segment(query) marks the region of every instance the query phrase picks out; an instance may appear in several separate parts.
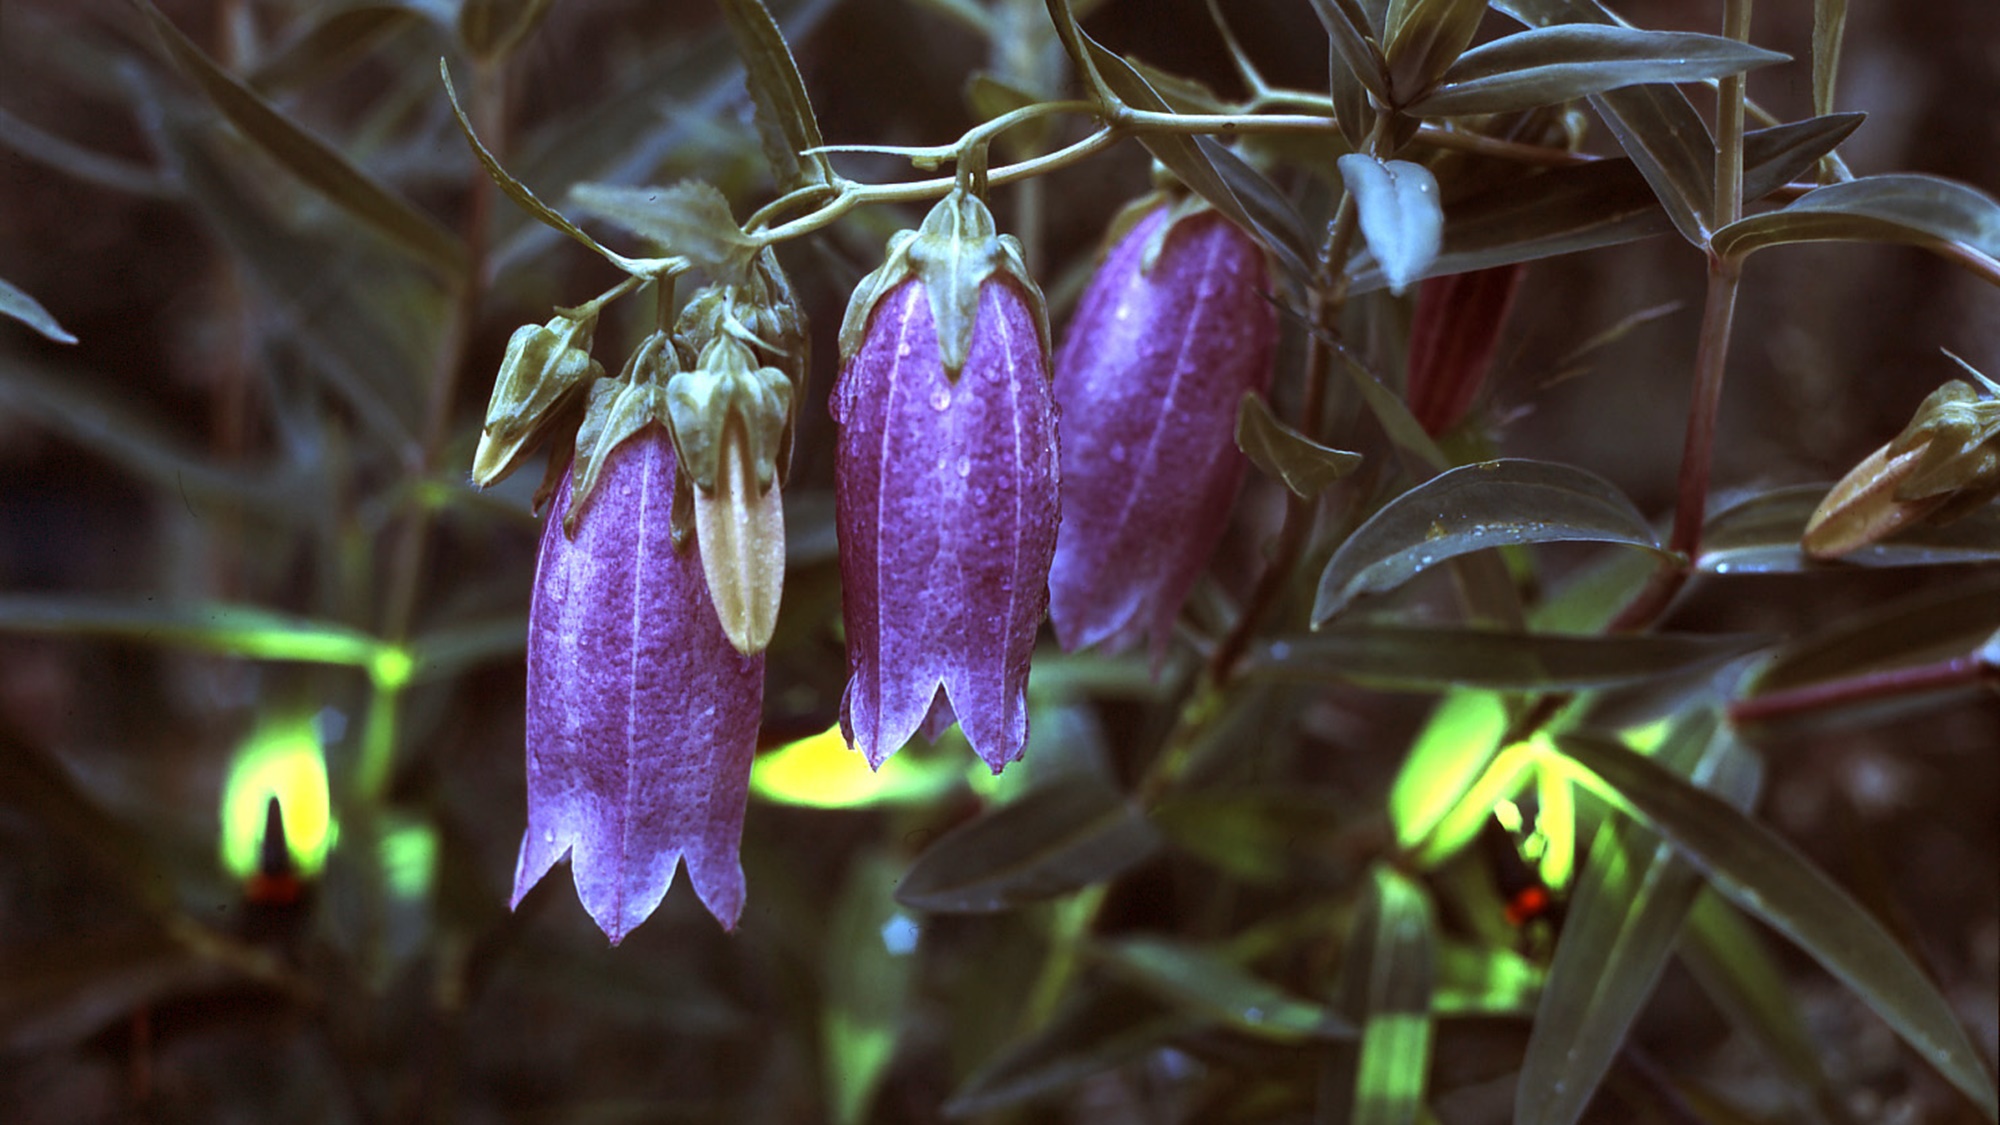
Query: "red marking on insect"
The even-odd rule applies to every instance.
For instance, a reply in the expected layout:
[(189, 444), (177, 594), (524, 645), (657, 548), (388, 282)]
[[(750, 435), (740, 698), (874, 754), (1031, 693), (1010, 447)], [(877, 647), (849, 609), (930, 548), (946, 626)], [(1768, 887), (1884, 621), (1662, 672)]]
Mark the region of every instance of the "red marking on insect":
[(1552, 896), (1546, 888), (1538, 885), (1531, 885), (1517, 892), (1508, 900), (1505, 910), (1505, 918), (1511, 926), (1520, 927), (1547, 915), (1553, 905)]

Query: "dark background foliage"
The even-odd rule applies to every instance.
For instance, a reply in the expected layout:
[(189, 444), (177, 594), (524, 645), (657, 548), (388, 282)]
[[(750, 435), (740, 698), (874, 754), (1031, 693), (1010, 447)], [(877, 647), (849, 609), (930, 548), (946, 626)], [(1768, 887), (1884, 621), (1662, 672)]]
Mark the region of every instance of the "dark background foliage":
[[(123, 606), (235, 601), (375, 631), (394, 597), (414, 481), (439, 495), (405, 624), (414, 635), (497, 635), (461, 667), (404, 693), (393, 770), (373, 812), (433, 827), (439, 865), (429, 894), (381, 907), (350, 842), (303, 906), (263, 918), (215, 861), (216, 807), (232, 754), (263, 716), (290, 707), (324, 715), (336, 788), (360, 765), (369, 686), (352, 668), (248, 660), (120, 639), (0, 633), (0, 1116), (10, 1120), (832, 1120), (859, 1064), (838, 1053), (892, 1035), (893, 1055), (853, 1119), (928, 1122), (978, 1068), (1047, 1019), (1065, 981), (1153, 1010), (1102, 950), (1142, 934), (1227, 945), (1296, 995), (1325, 997), (1365, 862), (1383, 849), (1381, 802), (1427, 700), (1339, 685), (1272, 686), (1219, 736), (1217, 777), (1302, 792), (1297, 870), (1267, 885), (1224, 879), (1186, 847), (1161, 852), (1111, 883), (1086, 936), (1065, 928), (1073, 902), (974, 916), (905, 911), (924, 938), (902, 961), (872, 948), (895, 883), (936, 838), (985, 807), (966, 787), (914, 806), (828, 811), (753, 800), (744, 842), (750, 902), (738, 933), (722, 934), (683, 887), (625, 944), (608, 950), (558, 871), (509, 916), (503, 903), (524, 811), (519, 623), (531, 583), (535, 531), (523, 479), (480, 501), (461, 488), (481, 409), (509, 330), (614, 284), (611, 267), (534, 224), (481, 184), (434, 77), (440, 54), (468, 74), (443, 2), (391, 10), (363, 47), (287, 73), (281, 48), (324, 16), (316, 4), (244, 0), (163, 4), (181, 30), (446, 228), (482, 241), (489, 283), (460, 332), (445, 288), (222, 125), (134, 9), (108, 1), (17, 0), (0, 11), (0, 275), (37, 297), (80, 342), (67, 348), (0, 321), (0, 593), (121, 595)], [(1758, 734), (1769, 771), (1759, 812), (1907, 942), (1971, 1031), (1989, 1071), (2000, 1043), (2000, 707), (1987, 689)], [(1938, 347), (2000, 372), (2000, 300), (1975, 276), (1907, 246), (1790, 247), (1752, 262), (1738, 319), (1714, 478), (1718, 497), (1834, 478), (1894, 433), (1953, 368)], [(769, 194), (731, 47), (709, 5), (560, 0), (493, 82), (460, 85), (508, 167), (556, 203), (569, 182), (712, 180), (745, 216)], [(1589, 467), (1657, 517), (1671, 508), (1702, 293), (1702, 255), (1670, 236), (1531, 265), (1480, 417), (1499, 452)], [(1858, 173), (1910, 169), (2000, 187), (2000, 11), (1984, 0), (1854, 6), (1839, 101), (1871, 116), (1842, 152)], [(814, 322), (816, 359), (788, 495), (795, 549), (766, 700), (771, 746), (826, 728), (844, 682), (830, 526), (832, 335), (848, 291), (916, 210), (875, 209), (783, 251)], [(777, 3), (829, 142), (941, 144), (971, 123), (962, 90), (990, 49), (943, 8), (911, 0)], [(1303, 1120), (1321, 1060), (1310, 1040), (1273, 1041), (1210, 1022), (993, 1120)], [(1705, 1121), (1786, 1119), (1784, 1084), (1673, 965), (1592, 1119), (1673, 1119), (1660, 1091), (1676, 1083)], [(1142, 774), (1172, 713), (1138, 667), (1045, 661), (1028, 778), (1092, 770), (1129, 784)], [(1977, 1120), (1860, 1002), (1800, 954), (1773, 942), (1826, 1069), (1859, 1120)], [(1958, 568), (1855, 569), (1705, 583), (1674, 611), (1673, 629), (1794, 636), (1962, 579)], [(1046, 182), (1030, 251), (1060, 327), (1113, 211), (1149, 184), (1145, 152), (1133, 141)], [(1505, 1120), (1527, 1021), (1494, 1017), (1443, 1025), (1430, 1084), (1440, 1120)], [(1112, 49), (1235, 92), (1235, 76), (1200, 3), (1106, 0), (1085, 25)], [(1248, 52), (1277, 84), (1322, 87), (1327, 48), (1307, 4), (1224, 5)], [(1215, 597), (1247, 589), (1282, 496), (1258, 479), (1216, 567)], [(1753, 74), (1750, 94), (1786, 121), (1810, 115), (1809, 70), (1797, 63)], [(1811, 5), (1765, 2), (1752, 40), (1806, 58)], [(1627, 4), (1640, 26), (1713, 31), (1715, 4)], [(1665, 306), (1577, 367), (1572, 349), (1636, 313)], [(893, 159), (853, 155), (839, 165), (858, 179), (904, 176)], [(1596, 555), (1560, 547), (1542, 557), (1548, 586)], [(646, 326), (612, 317), (600, 353), (622, 355)], [(1020, 219), (1020, 192), (995, 195), (1003, 228)], [(440, 410), (425, 405), (444, 368), (459, 374)], [(1587, 148), (1617, 151), (1594, 121)]]

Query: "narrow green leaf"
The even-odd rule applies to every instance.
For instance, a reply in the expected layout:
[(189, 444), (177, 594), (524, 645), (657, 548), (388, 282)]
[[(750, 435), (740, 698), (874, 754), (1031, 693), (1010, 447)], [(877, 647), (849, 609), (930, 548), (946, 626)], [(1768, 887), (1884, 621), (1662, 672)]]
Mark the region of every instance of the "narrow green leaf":
[(2000, 624), (2000, 574), (1988, 569), (1944, 589), (1927, 588), (1842, 617), (1781, 647), (1754, 677), (1750, 690), (1754, 695), (1850, 676), (1875, 669), (1972, 651)]
[(0, 632), (83, 638), (104, 638), (189, 648), (260, 660), (370, 666), (389, 649), (385, 643), (346, 626), (291, 616), (248, 605), (214, 602), (115, 599), (86, 596), (21, 594), (0, 596)]
[(0, 315), (17, 320), (53, 342), (72, 345), (78, 342), (77, 337), (65, 330), (49, 312), (30, 295), (4, 279), (0, 277)]
[[(1714, 225), (1714, 144), (1700, 115), (1679, 87), (1662, 84), (1652, 84), (1607, 91), (1591, 97), (1591, 104), (1651, 187), (1678, 232), (1693, 245), (1705, 246)], [(1620, 22), (1593, 0), (1495, 0), (1494, 6), (1533, 28), (1572, 25), (1616, 26)]]
[(1355, 200), (1361, 232), (1371, 255), (1380, 266), (1391, 292), (1400, 296), (1411, 283), (1425, 275), (1440, 252), (1443, 216), (1437, 180), (1426, 167), (1409, 161), (1383, 160), (1360, 152), (1340, 156), (1337, 162), (1345, 187)]
[[(1311, 276), (1297, 248), (1304, 240), (1302, 220), (1293, 230), (1291, 219), (1284, 218), (1290, 204), (1276, 205), (1281, 196), (1263, 180), (1212, 142), (1206, 145), (1187, 135), (1142, 129), (1138, 134), (1141, 143), (1182, 183), (1248, 233), (1258, 236), (1273, 252), (1282, 268), (1297, 279)], [(1132, 65), (1077, 29), (1078, 40), (1106, 87), (1126, 104), (1141, 111), (1166, 113), (1174, 110)], [(1266, 217), (1262, 220), (1246, 207), (1231, 182), (1247, 184), (1260, 201), (1258, 212)], [(1224, 153), (1225, 161), (1236, 165), (1227, 177), (1215, 164), (1215, 153)]]
[[(1653, 832), (1630, 819), (1620, 818), (1599, 825), (1583, 874), (1570, 901), (1562, 934), (1546, 978), (1517, 1087), (1515, 1121), (1567, 1125), (1579, 1120), (1656, 985), (1702, 883), (1699, 873)], [(1653, 758), (1667, 768), (1686, 775), (1697, 785), (1732, 789), (1736, 805), (1751, 804), (1758, 770), (1754, 759), (1719, 726), (1712, 711), (1701, 708), (1677, 723)]]
[(745, 64), (749, 89), (757, 110), (757, 124), (765, 152), (781, 189), (833, 184), (837, 180), (826, 157), (821, 153), (804, 154), (824, 144), (803, 80), (781, 29), (762, 0), (723, 0), (722, 8)]
[(826, 989), (820, 1024), (824, 1077), (835, 1125), (852, 1125), (866, 1119), (870, 1103), (895, 1054), (906, 999), (917, 966), (918, 923), (898, 909), (891, 895), (902, 866), (881, 852), (870, 851), (854, 859), (831, 917), (822, 975)]
[(1849, 553), (1833, 564), (1813, 560), (1804, 555), (1800, 543), (1806, 524), (1831, 487), (1823, 484), (1789, 486), (1750, 497), (1712, 516), (1704, 532), (1698, 570), (1713, 575), (1792, 573), (1857, 566), (1881, 568), (1965, 564), (2000, 560), (2000, 508), (1989, 505), (1946, 525), (1917, 524), (1886, 540)]
[(1846, 19), (1846, 0), (1814, 0), (1812, 41), (1813, 105), (1815, 114), (1826, 115), (1834, 112), (1836, 81)]
[(1406, 103), (1427, 89), (1460, 57), (1473, 37), (1486, 10), (1486, 0), (1393, 0), (1386, 11), (1383, 49), (1390, 75), (1390, 84), (1399, 102)]
[(510, 54), (537, 28), (553, 4), (553, 0), (460, 0), (457, 23), (460, 41), (474, 57), (488, 61)]
[(917, 859), (896, 891), (897, 902), (916, 909), (939, 912), (995, 912), (1053, 898), (1108, 879), (1149, 858), (1161, 846), (1159, 836), (1121, 793), (1085, 778), (1065, 778), (1061, 784), (1033, 788), (1019, 798), (947, 833)]
[(525, 615), (510, 615), (492, 620), (440, 628), (422, 634), (409, 643), (409, 650), (413, 665), (412, 680), (434, 680), (443, 679), (480, 665), (503, 659), (516, 660), (525, 649), (528, 633), (528, 622)]
[(1416, 738), (1389, 791), (1388, 810), (1398, 846), (1409, 851), (1425, 841), (1492, 764), (1509, 721), (1504, 698), (1490, 691), (1454, 690), (1445, 694)]
[(1607, 481), (1585, 470), (1563, 464), (1520, 459), (1502, 459), (1458, 467), (1428, 480), (1386, 504), (1341, 544), (1322, 573), (1311, 619), (1316, 627), (1346, 610), (1359, 595), (1391, 590), (1439, 562), (1486, 548), (1548, 542), (1576, 541), (1618, 543), (1659, 550), (1657, 535), (1632, 502)]
[(1158, 1049), (1176, 1037), (1206, 1026), (1211, 1020), (1195, 1013), (1169, 1008), (1132, 989), (1091, 984), (1080, 989), (1044, 1029), (1011, 1045), (969, 1077), (944, 1106), (945, 1115), (954, 1118), (982, 1115), (1050, 1095)]
[(1580, 735), (1561, 736), (1562, 752), (1589, 773), (1592, 785), (1666, 837), (1730, 900), (1789, 938), (1866, 1001), (1914, 1050), (1993, 1119), (2000, 1118), (2000, 1096), (1949, 1004), (1909, 954), (1875, 917), (1785, 841), (1712, 794), (1701, 791), (1659, 765), (1609, 740)]
[(1890, 174), (1864, 177), (1815, 189), (1782, 209), (1751, 216), (1714, 233), (1714, 252), (1737, 260), (1768, 246), (1814, 241), (1873, 241), (1931, 245), (1938, 243), (1959, 243), (1991, 258), (2000, 258), (2000, 201), (1974, 187), (1939, 177), (1915, 174)]
[(1261, 396), (1247, 391), (1239, 403), (1235, 432), (1236, 444), (1260, 470), (1280, 481), (1301, 498), (1312, 499), (1333, 483), (1354, 470), (1362, 460), (1361, 455), (1328, 447), (1313, 441), (1275, 417)]
[(1339, 870), (1337, 838), (1343, 829), (1343, 804), (1333, 794), (1294, 787), (1241, 790), (1182, 789), (1165, 796), (1152, 810), (1152, 820), (1174, 846), (1247, 883), (1276, 886), (1295, 881), (1331, 882), (1347, 877)]
[(1764, 1049), (1796, 1091), (1800, 1107), (1817, 1111), (1822, 1118), (1845, 1125), (1853, 1120), (1828, 1080), (1803, 1013), (1783, 974), (1758, 934), (1738, 912), (1715, 893), (1704, 889), (1695, 902), (1682, 928), (1677, 954), (1703, 991), (1733, 1025)]
[(1102, 951), (1106, 965), (1126, 981), (1171, 1004), (1242, 1033), (1281, 1043), (1352, 1039), (1356, 1029), (1323, 1006), (1298, 997), (1258, 977), (1214, 952), (1165, 939), (1132, 938), (1106, 945)]
[(477, 158), (490, 179), (521, 208), (545, 224), (568, 235), (590, 249), (609, 259), (622, 262), (621, 257), (608, 250), (568, 219), (543, 202), (527, 187), (507, 172), (479, 139), (458, 100), (446, 63), (440, 59), (440, 75), (458, 125)]
[(1586, 24), (1570, 24), (1523, 31), (1471, 49), (1446, 71), (1436, 88), (1407, 108), (1413, 113), (1430, 117), (1513, 112), (1642, 84), (1689, 82), (1735, 74), (1784, 61), (1789, 57), (1721, 36)]
[(1259, 675), (1312, 680), (1334, 679), (1394, 690), (1436, 690), (1461, 686), (1501, 690), (1546, 691), (1579, 690), (1617, 685), (1690, 670), (1742, 655), (1764, 643), (1760, 637), (1675, 634), (1584, 636), (1519, 633), (1466, 628), (1425, 628), (1384, 625), (1343, 625), (1315, 633), (1272, 641), (1255, 649), (1247, 667)]
[(274, 90), (303, 88), (341, 73), (354, 61), (395, 32), (419, 23), (419, 14), (404, 4), (382, 3), (344, 6), (323, 15), (258, 63), (248, 82), (266, 95)]
[[(1365, 13), (1354, 0), (1312, 0), (1312, 4), (1328, 34), (1336, 61), (1334, 71), (1337, 76), (1344, 71), (1382, 106), (1393, 105), (1387, 67), (1379, 43)], [(1350, 141), (1358, 147), (1362, 141), (1351, 137)], [(1336, 108), (1342, 101), (1336, 93)]]
[(1845, 113), (1820, 116), (1749, 132), (1745, 135), (1743, 194), (1746, 201), (1761, 199), (1789, 183), (1842, 143), (1867, 117), (1861, 113)]
[(1269, 246), (1285, 272), (1302, 285), (1309, 283), (1312, 274), (1307, 264), (1316, 253), (1306, 229), (1307, 224), (1288, 198), (1259, 171), (1213, 138), (1195, 137), (1196, 145), (1230, 190), (1243, 212), (1254, 225), (1251, 231)]
[(1437, 1018), (1494, 1016), (1528, 1018), (1534, 1014), (1544, 976), (1544, 968), (1513, 950), (1446, 939), (1439, 942), (1437, 954), (1437, 977), (1432, 998), (1432, 1012)]
[(1364, 1016), (1356, 1071), (1351, 1121), (1357, 1125), (1413, 1125), (1423, 1111), (1433, 1034), (1432, 1012), (1436, 949), (1435, 917), (1425, 890), (1390, 868), (1377, 866), (1355, 919), (1357, 936), (1365, 925), (1371, 931), (1366, 941), (1351, 941), (1342, 965), (1342, 979), (1356, 990)]
[(451, 276), (464, 271), (465, 248), (450, 231), (354, 166), (345, 156), (289, 119), (255, 91), (216, 64), (148, 0), (133, 0), (155, 29), (172, 56), (212, 103), (245, 137), (306, 184), (387, 238), (391, 243)]

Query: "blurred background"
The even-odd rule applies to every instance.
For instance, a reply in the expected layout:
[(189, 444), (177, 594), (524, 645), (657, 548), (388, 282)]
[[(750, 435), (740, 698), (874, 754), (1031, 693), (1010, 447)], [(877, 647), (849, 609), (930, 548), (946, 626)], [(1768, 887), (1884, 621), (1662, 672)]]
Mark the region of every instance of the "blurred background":
[[(507, 3), (161, 2), (191, 43), (410, 205), (391, 234), (326, 201), (220, 115), (141, 10), (110, 0), (13, 0), (0, 9), (0, 275), (37, 299), (77, 340), (67, 347), (0, 320), (0, 1117), (10, 1121), (931, 1121), (973, 1072), (1039, 1018), (1063, 904), (978, 916), (917, 915), (888, 896), (928, 843), (1014, 788), (1084, 770), (1130, 781), (1157, 736), (1159, 694), (1141, 667), (1082, 659), (1038, 663), (1037, 733), (1026, 760), (998, 783), (965, 779), (963, 744), (905, 751), (926, 787), (916, 797), (829, 799), (765, 772), (744, 833), (750, 902), (738, 933), (723, 934), (682, 886), (636, 935), (608, 949), (559, 869), (511, 915), (503, 902), (524, 817), (521, 642), (538, 526), (528, 507), (539, 463), (482, 497), (465, 483), (478, 422), (509, 332), (610, 287), (615, 272), (490, 190), (454, 124), (435, 69), (442, 55), (481, 134), (513, 173), (560, 208), (569, 183), (714, 181), (744, 217), (771, 195), (734, 52), (711, 5), (558, 0), (512, 50), (469, 51)], [(2000, 705), (1990, 693), (1772, 735), (1763, 814), (1915, 947), (1992, 1064), (2000, 1038)], [(1719, 496), (1835, 478), (1899, 430), (1925, 395), (1958, 372), (1939, 348), (2000, 373), (2000, 296), (1964, 270), (1907, 246), (1813, 245), (1758, 256), (1746, 273), (1714, 475)], [(1699, 253), (1670, 237), (1530, 265), (1477, 421), (1502, 452), (1579, 464), (1615, 482), (1656, 518), (1672, 505), (1704, 271)], [(941, 144), (972, 123), (967, 77), (982, 70), (1047, 95), (1069, 82), (1040, 3), (958, 0), (775, 0), (829, 143)], [(2000, 189), (2000, 8), (1985, 0), (1852, 7), (1838, 102), (1869, 117), (1841, 151), (1856, 172), (1923, 171)], [(771, 750), (826, 730), (845, 682), (831, 526), (833, 333), (849, 290), (918, 210), (873, 209), (781, 253), (813, 320), (816, 353), (788, 500), (792, 563), (766, 691)], [(1319, 879), (1349, 882), (1423, 699), (1340, 689), (1273, 710), (1299, 721), (1256, 737), (1289, 742), (1333, 804)], [(1258, 1114), (1211, 1088), (1218, 1074), (1288, 1074), (1300, 1064), (1216, 1034), (989, 1111), (990, 1120), (1292, 1120), (1296, 1105)], [(1134, 141), (1032, 188), (1000, 189), (995, 210), (1026, 240), (1059, 329), (1114, 211), (1149, 185), (1149, 158)], [(1857, 1000), (1789, 951), (1786, 966), (1829, 1070), (1852, 1087), (1863, 1120), (1944, 1120), (1953, 1098)], [(1705, 583), (1676, 612), (1679, 628), (1795, 635), (1949, 579), (1949, 573), (1859, 570)], [(1095, 931), (1202, 934), (1297, 887), (1219, 901), (1187, 854), (1161, 854), (1113, 885)], [(1085, 23), (1110, 48), (1240, 95), (1207, 10), (1192, 0), (1103, 0)], [(1770, 1080), (1673, 970), (1636, 1034), (1665, 1067), (1758, 1105)], [(1222, 4), (1247, 53), (1277, 85), (1324, 88), (1326, 47), (1309, 4)], [(1435, 1081), (1441, 1118), (1480, 1121), (1525, 1032), (1498, 1019), (1441, 1036)], [(300, 620), (410, 641), (415, 676), (324, 653), (346, 642)], [(1810, 115), (1809, 72), (1799, 63), (1753, 74), (1750, 96), (1785, 121)], [(1812, 6), (1765, 2), (1753, 40), (1805, 58)], [(1645, 27), (1714, 30), (1719, 4), (1634, 1), (1618, 10)], [(284, 806), (295, 859), (261, 855), (266, 775), (309, 795)], [(599, 329), (598, 357), (613, 367), (649, 327), (623, 307)], [(846, 155), (837, 166), (860, 180), (910, 176), (887, 157)], [(1267, 524), (1280, 501), (1266, 481), (1245, 493), (1244, 526)], [(312, 846), (315, 769), (331, 782), (335, 815)], [(1225, 591), (1255, 569), (1245, 547), (1218, 563)], [(1579, 344), (1649, 311), (1579, 364)], [(217, 615), (216, 605), (262, 607), (280, 619)], [(1324, 186), (1303, 175), (1282, 185), (1323, 201)], [(1616, 150), (1594, 121), (1585, 147)], [(1081, 134), (1065, 119), (1041, 144)], [(439, 262), (473, 262), (469, 284)]]

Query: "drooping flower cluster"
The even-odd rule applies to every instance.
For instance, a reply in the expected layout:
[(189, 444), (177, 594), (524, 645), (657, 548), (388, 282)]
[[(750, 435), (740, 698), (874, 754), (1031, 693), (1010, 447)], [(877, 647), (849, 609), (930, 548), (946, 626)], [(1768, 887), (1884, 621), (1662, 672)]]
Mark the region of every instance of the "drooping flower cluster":
[[(1115, 246), (1073, 321), (1053, 379), (1045, 304), (1014, 239), (998, 234), (986, 204), (961, 187), (890, 244), (884, 264), (858, 286), (840, 332), (842, 371), (830, 403), (839, 428), (836, 499), (849, 673), (840, 719), (847, 741), (877, 766), (918, 732), (934, 738), (953, 723), (995, 773), (1020, 756), (1028, 738), (1028, 668), (1045, 611), (1066, 647), (1152, 637), (1156, 655), (1222, 531), (1246, 461), (1232, 444), (1238, 401), (1268, 385), (1275, 321), (1259, 244), (1200, 205), (1153, 205)], [(695, 295), (669, 330), (655, 331), (612, 379), (589, 356), (595, 314), (581, 309), (515, 335), (474, 467), (481, 485), (505, 476), (539, 442), (574, 426), (574, 463), (558, 456), (545, 490), (555, 493), (542, 543), (529, 639), (528, 818), (513, 889), (516, 903), (567, 855), (582, 904), (615, 942), (656, 910), (682, 862), (701, 901), (728, 927), (745, 901), (738, 853), (762, 696), (763, 650), (773, 632), (784, 563), (781, 484), (789, 461), (795, 389), (805, 372), (805, 323), (768, 249), (735, 278)]]

